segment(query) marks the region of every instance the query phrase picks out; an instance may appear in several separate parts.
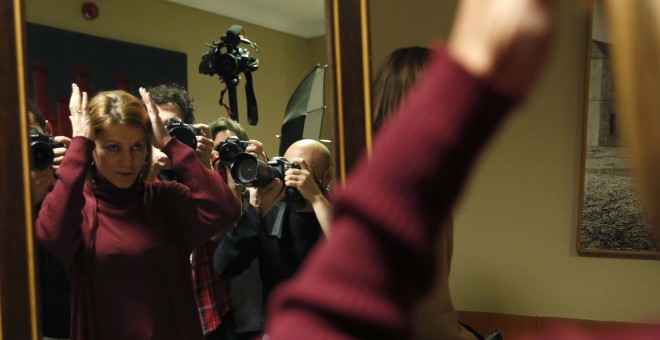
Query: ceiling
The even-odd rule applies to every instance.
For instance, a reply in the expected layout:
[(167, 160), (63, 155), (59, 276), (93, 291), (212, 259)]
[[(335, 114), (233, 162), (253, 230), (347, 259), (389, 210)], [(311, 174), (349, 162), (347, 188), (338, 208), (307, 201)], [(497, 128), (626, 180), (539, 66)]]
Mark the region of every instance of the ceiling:
[(165, 0), (175, 3), (205, 11), (241, 20), (253, 24), (305, 38), (317, 37), (325, 34), (325, 0), (319, 0)]

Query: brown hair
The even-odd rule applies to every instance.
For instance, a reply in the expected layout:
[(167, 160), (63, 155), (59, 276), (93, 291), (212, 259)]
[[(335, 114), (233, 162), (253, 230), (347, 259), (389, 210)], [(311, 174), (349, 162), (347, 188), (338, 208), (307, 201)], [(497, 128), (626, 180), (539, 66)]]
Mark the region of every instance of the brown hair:
[(235, 121), (228, 117), (220, 117), (209, 124), (213, 140), (216, 136), (219, 132), (227, 130), (231, 131), (241, 140), (246, 141), (249, 139), (247, 133), (239, 123)]
[(409, 47), (397, 49), (387, 56), (380, 66), (375, 76), (373, 88), (373, 106), (374, 118), (373, 127), (375, 131), (384, 123), (391, 114), (399, 105), (411, 87), (420, 76), (428, 59), (430, 54), (430, 49), (423, 47)]
[[(96, 135), (109, 126), (118, 125), (129, 125), (143, 128), (149, 136), (151, 132), (151, 123), (146, 108), (138, 98), (124, 91), (117, 90), (111, 91), (100, 92), (91, 99), (88, 105), (91, 125)], [(152, 148), (148, 139), (147, 156), (140, 177), (142, 181), (149, 175), (149, 171), (151, 167), (151, 153)]]
[(193, 99), (184, 87), (174, 83), (169, 84), (163, 84), (150, 89), (149, 92), (151, 94), (153, 102), (159, 105), (170, 103), (174, 104), (180, 108), (182, 116), (181, 119), (185, 124), (193, 124), (195, 121)]

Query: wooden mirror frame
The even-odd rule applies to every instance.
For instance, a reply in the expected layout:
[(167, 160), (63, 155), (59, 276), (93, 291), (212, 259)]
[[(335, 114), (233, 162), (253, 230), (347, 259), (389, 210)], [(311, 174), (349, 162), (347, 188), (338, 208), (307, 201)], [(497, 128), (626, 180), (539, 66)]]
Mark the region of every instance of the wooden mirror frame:
[(347, 174), (353, 167), (365, 148), (369, 153), (371, 149), (371, 93), (369, 28), (368, 21), (368, 0), (326, 0), (326, 15), (329, 25), (327, 38), (329, 46), (327, 50), (332, 54), (330, 58), (331, 62), (334, 104), (336, 114), (335, 139), (337, 141), (335, 151), (336, 159), (337, 175), (343, 182)]
[(4, 211), (0, 216), (0, 314), (2, 322), (0, 324), (0, 338), (11, 339), (38, 339), (39, 334), (38, 329), (33, 249), (32, 216), (27, 138), (26, 99), (26, 89), (24, 67), (25, 57), (24, 53), (25, 31), (23, 0), (11, 0), (0, 3), (0, 54), (0, 90), (0, 121), (0, 134), (2, 141), (0, 148), (0, 203)]
[[(39, 339), (34, 264), (32, 210), (30, 196), (30, 184), (27, 142), (26, 99), (25, 60), (25, 17), (23, 0), (11, 0), (0, 3), (0, 61), (1, 87), (0, 134), (3, 143), (0, 147), (0, 203), (5, 210), (0, 216), (0, 339)], [(370, 70), (369, 54), (368, 0), (326, 0), (327, 37), (333, 72), (331, 76), (334, 84), (334, 105), (337, 116), (335, 133), (337, 174), (343, 181), (365, 148), (370, 151), (371, 135)]]

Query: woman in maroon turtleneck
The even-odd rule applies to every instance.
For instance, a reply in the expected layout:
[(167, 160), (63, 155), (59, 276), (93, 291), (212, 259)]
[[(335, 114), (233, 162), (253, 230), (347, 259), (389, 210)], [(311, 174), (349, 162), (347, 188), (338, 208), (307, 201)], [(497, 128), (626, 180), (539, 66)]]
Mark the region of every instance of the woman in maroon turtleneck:
[[(59, 181), (53, 190), (45, 199), (37, 221), (37, 237), (62, 263), (68, 271), (72, 285), (72, 339), (204, 339), (192, 289), (189, 255), (194, 248), (236, 221), (241, 213), (238, 201), (219, 174), (205, 168), (197, 158), (194, 150), (169, 136), (148, 93), (141, 87), (140, 92), (146, 107), (135, 97), (123, 91), (100, 92), (87, 103), (87, 94), (73, 84), (70, 104), (73, 138), (66, 158), (58, 171)], [(144, 183), (143, 178), (150, 166), (152, 145), (162, 150), (172, 161), (173, 169), (183, 176), (183, 184), (172, 182)]]

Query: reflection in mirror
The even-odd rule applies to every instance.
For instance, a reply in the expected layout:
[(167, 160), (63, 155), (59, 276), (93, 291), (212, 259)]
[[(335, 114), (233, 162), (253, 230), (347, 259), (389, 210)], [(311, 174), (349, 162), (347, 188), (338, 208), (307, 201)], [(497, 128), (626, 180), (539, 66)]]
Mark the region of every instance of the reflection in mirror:
[[(201, 75), (198, 69), (202, 54), (209, 50), (207, 44), (220, 39), (233, 24), (242, 25), (245, 38), (258, 43), (260, 52), (246, 46), (252, 56), (260, 60), (259, 69), (253, 73), (254, 88), (259, 110), (259, 123), (255, 127), (246, 123), (245, 79), (241, 80), (237, 91), (240, 122), (246, 129), (251, 138), (263, 141), (268, 155), (277, 155), (279, 142), (276, 135), (280, 134), (286, 106), (294, 90), (308, 72), (317, 64), (328, 64), (324, 31), (325, 20), (314, 13), (314, 19), (299, 23), (295, 17), (287, 22), (286, 8), (275, 12), (264, 4), (247, 12), (258, 19), (251, 19), (247, 16), (241, 20), (230, 17), (229, 8), (221, 15), (162, 0), (152, 0), (135, 3), (125, 0), (98, 4), (98, 17), (89, 20), (84, 17), (79, 5), (62, 0), (45, 2), (36, 0), (26, 0), (26, 19), (29, 23), (150, 47), (186, 54), (184, 73), (187, 79), (187, 87), (194, 98), (196, 120), (203, 124), (227, 113), (218, 103), (223, 86), (218, 77)], [(49, 110), (56, 116), (59, 93), (66, 96), (68, 83), (76, 80), (76, 70), (57, 71), (59, 67), (71, 68), (65, 60), (56, 60), (54, 65), (48, 65), (48, 87), (53, 89), (49, 95)], [(143, 84), (136, 83), (141, 75), (134, 74), (111, 74), (109, 83), (127, 83), (134, 91), (139, 86), (152, 86), (171, 79), (148, 79), (151, 83)], [(321, 139), (332, 139), (333, 125), (332, 113), (328, 110), (324, 116)], [(324, 4), (318, 1), (291, 1), (293, 7), (304, 3), (308, 8), (312, 3), (323, 15)], [(92, 93), (109, 88), (101, 88), (102, 79), (93, 74), (91, 78)], [(273, 23), (275, 29), (267, 28), (270, 22), (260, 21), (264, 12), (269, 13), (269, 21), (274, 21), (279, 17), (281, 22)], [(62, 85), (56, 82), (52, 75), (59, 71), (67, 81)], [(91, 50), (94, 46), (58, 46), (65, 51), (74, 48)], [(45, 65), (36, 64), (31, 59), (27, 69), (33, 71)], [(311, 12), (306, 7), (288, 12), (298, 15), (302, 12)], [(199, 2), (189, 1), (185, 4), (199, 6)], [(132, 13), (138, 13), (139, 20), (135, 20)], [(327, 106), (331, 97), (326, 95)], [(33, 95), (32, 85), (28, 88)], [(141, 55), (134, 55), (134, 60)]]
[[(228, 7), (221, 8), (219, 14), (210, 8), (193, 8), (191, 4), (201, 2), (155, 0), (98, 2), (96, 7), (82, 9), (79, 4), (64, 0), (47, 1), (26, 0), (26, 21), (28, 25), (28, 48), (31, 53), (27, 55), (28, 97), (35, 101), (45, 117), (53, 124), (56, 135), (71, 135), (68, 112), (71, 83), (78, 83), (93, 95), (101, 90), (124, 89), (136, 95), (139, 86), (151, 87), (162, 83), (177, 82), (186, 87), (194, 99), (196, 123), (207, 123), (226, 114), (226, 109), (218, 103), (224, 86), (218, 76), (201, 75), (198, 69), (202, 54), (209, 51), (207, 44), (213, 41), (218, 42), (231, 26), (237, 24), (242, 25), (245, 38), (257, 43), (260, 51), (246, 46), (251, 55), (260, 61), (258, 69), (252, 73), (254, 91), (259, 112), (259, 121), (255, 127), (247, 123), (246, 78), (241, 79), (237, 89), (238, 119), (250, 138), (261, 141), (268, 156), (278, 155), (280, 134), (285, 111), (291, 95), (307, 73), (318, 64), (328, 64), (324, 27), (324, 1), (291, 1), (294, 6), (319, 6), (321, 15), (320, 20), (306, 21), (299, 25), (291, 25), (295, 21), (283, 15), (310, 14), (312, 9), (273, 10), (261, 2), (257, 2), (261, 8), (241, 8), (240, 13), (254, 14), (240, 17), (231, 15)], [(41, 305), (41, 322), (45, 336), (64, 338), (70, 335), (55, 329), (67, 323), (64, 302), (68, 300), (66, 286), (57, 286), (47, 273), (41, 272), (40, 297), (60, 306), (53, 310)], [(331, 110), (325, 111), (318, 140), (334, 140), (334, 118)], [(325, 92), (325, 105), (332, 108), (330, 86), (320, 89)], [(102, 56), (107, 64), (99, 63), (99, 58), (89, 59), (95, 53)], [(40, 266), (49, 265), (52, 260), (40, 257)], [(154, 67), (160, 68), (162, 72), (143, 72)], [(279, 22), (272, 22), (279, 14), (283, 14)], [(224, 103), (229, 104), (226, 93)], [(332, 150), (333, 144), (325, 144)]]

